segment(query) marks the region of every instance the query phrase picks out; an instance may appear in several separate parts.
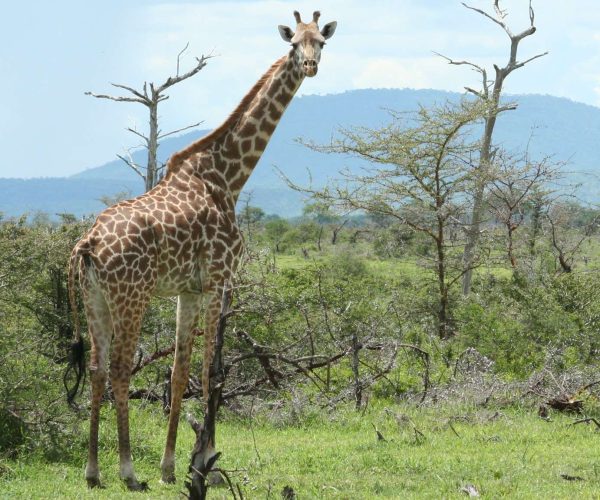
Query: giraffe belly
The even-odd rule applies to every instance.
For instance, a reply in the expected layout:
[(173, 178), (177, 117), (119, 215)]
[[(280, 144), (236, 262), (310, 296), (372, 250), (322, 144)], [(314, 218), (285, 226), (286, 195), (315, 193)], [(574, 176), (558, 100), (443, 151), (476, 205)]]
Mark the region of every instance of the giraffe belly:
[(178, 295), (184, 293), (202, 293), (203, 284), (202, 275), (198, 265), (193, 267), (195, 268), (187, 272), (173, 273), (166, 275), (159, 274), (156, 286), (153, 294), (160, 297), (169, 297)]

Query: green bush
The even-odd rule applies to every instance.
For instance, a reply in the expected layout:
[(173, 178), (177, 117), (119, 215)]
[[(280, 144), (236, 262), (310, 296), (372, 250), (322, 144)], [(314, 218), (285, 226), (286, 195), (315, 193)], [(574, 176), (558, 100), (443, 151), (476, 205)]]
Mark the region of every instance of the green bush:
[(354, 277), (354, 278), (367, 276), (368, 270), (365, 258), (354, 254), (346, 248), (345, 250), (340, 251), (333, 255), (330, 261), (331, 271), (333, 273), (340, 279)]

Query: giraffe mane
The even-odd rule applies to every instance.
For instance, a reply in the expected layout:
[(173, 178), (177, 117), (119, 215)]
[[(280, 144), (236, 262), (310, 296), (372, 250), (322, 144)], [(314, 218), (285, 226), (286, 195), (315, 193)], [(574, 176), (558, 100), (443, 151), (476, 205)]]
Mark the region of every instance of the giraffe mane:
[(175, 171), (180, 164), (194, 155), (206, 149), (225, 134), (240, 118), (247, 109), (260, 90), (280, 66), (284, 63), (288, 56), (283, 56), (275, 62), (242, 99), (238, 105), (230, 115), (221, 125), (205, 136), (199, 139), (183, 149), (173, 154), (168, 161), (167, 166), (167, 173)]

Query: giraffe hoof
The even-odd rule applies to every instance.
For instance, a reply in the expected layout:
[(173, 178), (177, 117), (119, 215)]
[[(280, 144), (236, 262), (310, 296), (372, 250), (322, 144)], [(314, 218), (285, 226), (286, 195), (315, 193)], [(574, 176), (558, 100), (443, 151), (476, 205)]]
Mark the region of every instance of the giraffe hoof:
[(144, 481), (139, 483), (136, 479), (132, 478), (128, 478), (124, 480), (129, 491), (146, 491), (150, 488), (148, 488), (148, 483)]
[(173, 484), (176, 482), (176, 478), (174, 473), (172, 473), (168, 475), (164, 475), (161, 480), (162, 483), (167, 484)]
[(86, 478), (87, 484), (90, 489), (96, 488), (103, 489), (104, 487), (101, 483), (99, 479), (100, 478)]

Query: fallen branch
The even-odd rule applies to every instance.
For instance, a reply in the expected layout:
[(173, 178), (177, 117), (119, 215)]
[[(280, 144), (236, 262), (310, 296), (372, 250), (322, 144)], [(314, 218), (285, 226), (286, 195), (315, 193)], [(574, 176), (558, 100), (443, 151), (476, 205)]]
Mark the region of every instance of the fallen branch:
[(372, 425), (377, 435), (377, 437), (378, 441), (382, 441), (387, 442), (387, 441), (383, 435), (377, 428), (374, 423)]
[[(159, 350), (150, 355), (144, 357), (140, 357), (138, 361), (131, 371), (131, 375), (134, 375), (147, 366), (155, 361), (159, 359), (162, 359), (175, 352), (175, 341), (173, 344), (165, 349)], [(195, 328), (192, 333), (194, 337), (203, 335), (203, 331), (197, 328)]]
[(571, 397), (563, 396), (559, 396), (559, 397), (551, 399), (545, 402), (547, 405), (552, 408), (559, 411), (564, 412), (582, 413), (583, 409), (583, 401), (574, 399)]
[[(248, 383), (240, 385), (222, 394), (222, 401), (230, 400), (236, 397), (254, 394), (266, 384), (271, 383), (274, 374), (278, 384), (300, 373), (306, 376), (322, 391), (320, 386), (311, 375), (314, 370), (328, 366), (344, 357), (349, 353), (347, 349), (329, 357), (322, 355), (307, 356), (296, 358), (288, 358), (278, 353), (270, 352), (268, 347), (259, 344), (255, 341), (245, 332), (239, 332), (246, 336), (254, 351), (250, 353), (244, 353), (228, 361), (227, 364), (230, 368), (246, 360), (253, 359), (258, 359), (264, 369), (267, 361), (278, 361), (293, 366), (292, 370), (288, 371), (276, 370), (269, 364), (269, 369), (272, 373)], [(322, 383), (326, 383), (319, 379)]]
[(448, 425), (455, 435), (459, 438), (460, 438), (460, 436), (458, 432), (457, 432), (452, 424), (452, 422), (448, 422)]
[(588, 390), (595, 385), (600, 384), (600, 380), (597, 380), (586, 385), (577, 391), (578, 393), (583, 391)]
[(591, 418), (586, 418), (574, 421), (571, 425), (576, 425), (582, 423), (594, 423), (599, 430), (600, 428), (600, 421), (596, 420), (598, 419), (593, 418), (589, 417)]

